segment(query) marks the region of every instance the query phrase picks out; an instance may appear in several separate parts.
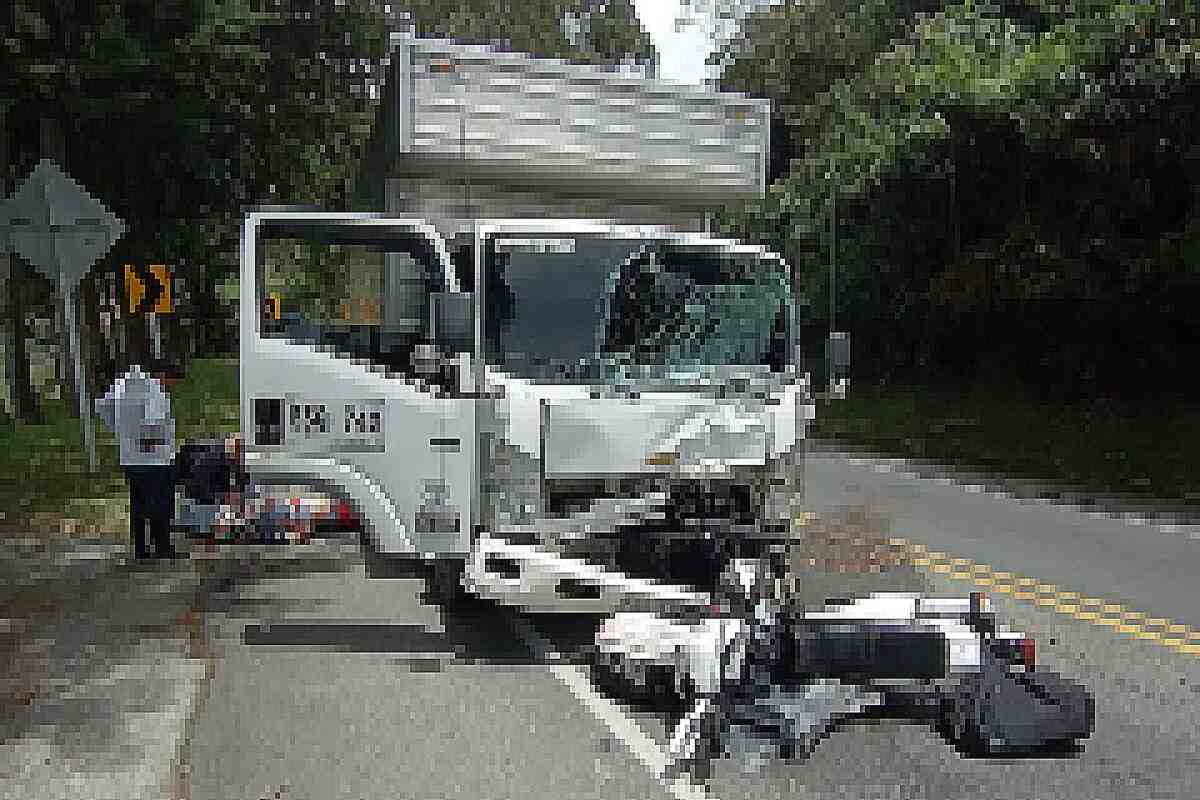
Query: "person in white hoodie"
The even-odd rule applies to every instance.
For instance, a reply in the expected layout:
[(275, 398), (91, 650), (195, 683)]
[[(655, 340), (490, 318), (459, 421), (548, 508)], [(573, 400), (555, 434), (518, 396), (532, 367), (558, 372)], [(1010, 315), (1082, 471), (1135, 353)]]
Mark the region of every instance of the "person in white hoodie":
[(154, 544), (154, 555), (160, 558), (177, 557), (171, 541), (171, 526), (174, 513), (175, 475), (175, 424), (168, 392), (183, 375), (179, 365), (164, 361), (154, 365), (148, 374), (140, 365), (133, 365), (95, 405), (97, 413), (119, 440), (120, 462), (129, 484), (131, 537), (137, 559), (150, 557), (147, 539), (147, 527)]

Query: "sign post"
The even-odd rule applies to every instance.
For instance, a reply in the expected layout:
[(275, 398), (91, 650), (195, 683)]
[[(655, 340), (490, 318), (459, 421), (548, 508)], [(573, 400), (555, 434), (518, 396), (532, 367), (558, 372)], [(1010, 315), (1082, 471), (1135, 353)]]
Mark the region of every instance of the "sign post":
[(73, 362), (84, 442), (91, 472), (97, 469), (93, 416), (82, 355), (81, 321), (77, 312), (78, 284), (91, 268), (126, 231), (125, 224), (49, 159), (42, 159), (14, 194), (4, 204), (0, 219), (0, 232), (7, 232), (12, 252), (24, 258), (37, 270), (59, 284)]

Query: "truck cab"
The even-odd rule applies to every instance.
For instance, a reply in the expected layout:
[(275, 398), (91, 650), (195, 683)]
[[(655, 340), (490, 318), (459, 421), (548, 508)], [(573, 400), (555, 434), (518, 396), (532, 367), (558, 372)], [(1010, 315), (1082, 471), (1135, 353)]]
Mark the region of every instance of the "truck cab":
[(798, 367), (793, 276), (784, 261), (764, 249), (670, 229), (586, 220), (477, 220), (468, 237), (450, 242), (419, 219), (355, 213), (262, 211), (248, 215), (243, 233), (241, 387), (248, 467), (258, 480), (309, 484), (350, 501), (363, 522), (368, 546), (377, 555), (445, 563), (466, 590), (495, 601), (541, 611), (602, 611), (639, 601), (701, 603), (730, 546), (785, 533), (800, 495), (800, 455), (812, 404), (808, 380)]

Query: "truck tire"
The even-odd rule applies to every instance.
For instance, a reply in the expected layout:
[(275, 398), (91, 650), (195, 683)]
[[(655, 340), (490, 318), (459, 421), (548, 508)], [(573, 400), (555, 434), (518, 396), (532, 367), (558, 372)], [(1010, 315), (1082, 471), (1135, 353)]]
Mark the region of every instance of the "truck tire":
[(402, 579), (423, 578), (425, 574), (425, 563), (412, 556), (399, 556), (383, 554), (378, 551), (364, 533), (361, 540), (362, 554), (366, 574), (369, 579)]
[(437, 559), (427, 566), (426, 579), (426, 593), (430, 600), (445, 607), (461, 605), (471, 598), (463, 584), (464, 563), (457, 559)]

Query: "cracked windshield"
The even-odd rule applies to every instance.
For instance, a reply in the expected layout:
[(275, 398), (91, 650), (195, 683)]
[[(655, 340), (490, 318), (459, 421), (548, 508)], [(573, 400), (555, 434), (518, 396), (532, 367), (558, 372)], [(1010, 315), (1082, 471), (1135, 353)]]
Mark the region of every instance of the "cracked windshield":
[(503, 235), (495, 237), (485, 259), (485, 342), (488, 356), (512, 375), (540, 382), (577, 382), (610, 380), (621, 374), (664, 375), (668, 372), (707, 367), (754, 366), (781, 372), (788, 363), (789, 287), (785, 266), (776, 260), (651, 239), (618, 239), (595, 236), (541, 237)]

